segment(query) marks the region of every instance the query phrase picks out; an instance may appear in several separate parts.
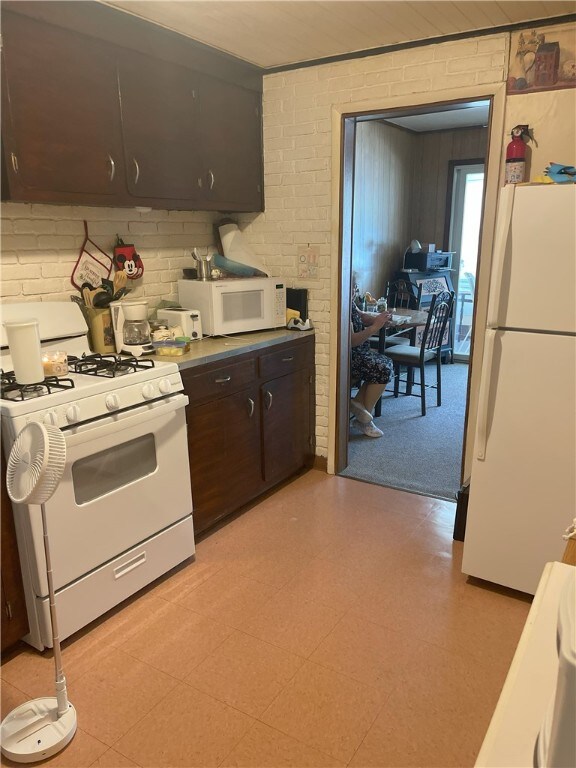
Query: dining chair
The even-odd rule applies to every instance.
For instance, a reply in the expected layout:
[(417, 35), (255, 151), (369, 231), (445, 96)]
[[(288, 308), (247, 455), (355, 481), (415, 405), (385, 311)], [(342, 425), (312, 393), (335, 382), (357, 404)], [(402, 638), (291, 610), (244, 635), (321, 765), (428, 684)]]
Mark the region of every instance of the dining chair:
[[(436, 293), (432, 297), (427, 322), (422, 333), (421, 341), (418, 346), (404, 345), (397, 345), (386, 350), (386, 355), (393, 361), (395, 377), (394, 382), (394, 397), (398, 398), (401, 368), (405, 368), (407, 373), (406, 378), (401, 380), (406, 384), (406, 390), (404, 394), (411, 395), (413, 386), (420, 387), (420, 393), (415, 395), (421, 398), (421, 415), (426, 416), (426, 388), (432, 388), (437, 390), (437, 406), (441, 406), (441, 353), (446, 327), (451, 315), (454, 298), (454, 292), (448, 292), (447, 300), (438, 299)], [(426, 384), (425, 377), (425, 363), (436, 358), (436, 384)], [(415, 369), (419, 370), (420, 380), (414, 380), (413, 373)]]
[(393, 281), (389, 281), (386, 286), (385, 293), (388, 309), (399, 308), (418, 309), (420, 308), (422, 293), (422, 285), (416, 285), (405, 279), (401, 278)]
[(441, 301), (448, 302), (452, 296), (450, 315), (444, 335), (442, 346), (441, 357), (447, 354), (450, 358), (450, 362), (454, 363), (454, 342), (453, 319), (456, 304), (454, 291), (443, 290), (436, 294), (436, 302)]
[[(402, 308), (418, 310), (421, 306), (422, 290), (422, 284), (416, 285), (404, 279), (399, 279), (387, 283), (385, 295), (389, 312), (396, 308)], [(385, 344), (386, 348), (400, 344), (413, 344), (415, 339), (414, 330), (400, 330), (400, 331), (386, 335)]]

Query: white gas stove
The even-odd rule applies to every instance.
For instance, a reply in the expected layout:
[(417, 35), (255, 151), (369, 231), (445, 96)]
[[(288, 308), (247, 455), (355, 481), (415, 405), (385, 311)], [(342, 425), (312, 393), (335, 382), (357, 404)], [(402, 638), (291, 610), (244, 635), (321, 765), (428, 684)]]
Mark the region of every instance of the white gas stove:
[(4, 326), (0, 326), (0, 368), (2, 369), (0, 410), (17, 433), (29, 420), (53, 424), (63, 429), (154, 400), (182, 390), (182, 381), (176, 363), (154, 361), (145, 357), (133, 358), (124, 356), (94, 354), (89, 350), (86, 325), (79, 307), (74, 303), (45, 302), (7, 305), (2, 306), (2, 323), (31, 317), (39, 321), (42, 352), (65, 351), (68, 356), (69, 374), (63, 377), (52, 376), (34, 385), (18, 385), (12, 372), (12, 363)]
[[(188, 403), (176, 363), (114, 355), (93, 355), (88, 348), (87, 329), (80, 307), (70, 301), (2, 305), (1, 322), (38, 320), (42, 352), (66, 351), (69, 373), (24, 386), (16, 382), (4, 326), (0, 326), (0, 343), (2, 439), (6, 457), (19, 431), (30, 421), (57, 425), (66, 437), (67, 460), (61, 483), (45, 505), (61, 640), (67, 637), (195, 553), (185, 408)], [(30, 630), (25, 640), (40, 650), (52, 643), (41, 519), (35, 506), (13, 504)]]

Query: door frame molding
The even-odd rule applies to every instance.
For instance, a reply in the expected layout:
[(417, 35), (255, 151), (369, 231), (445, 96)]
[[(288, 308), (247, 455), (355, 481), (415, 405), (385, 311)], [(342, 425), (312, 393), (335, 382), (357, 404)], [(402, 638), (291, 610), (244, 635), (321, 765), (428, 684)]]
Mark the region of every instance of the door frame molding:
[(476, 318), (474, 338), (474, 354), (470, 361), (469, 392), (464, 441), (463, 478), (469, 477), (469, 458), (475, 429), (480, 367), (484, 343), (483, 333), (478, 333), (479, 328), (483, 329), (486, 321), (492, 247), (499, 188), (501, 181), (501, 160), (504, 138), (504, 124), (506, 97), (505, 83), (499, 82), (475, 87), (457, 88), (424, 94), (411, 94), (402, 98), (370, 100), (333, 105), (331, 115), (332, 140), (331, 233), (331, 298), (328, 412), (328, 448), (327, 467), (329, 473), (334, 474), (346, 467), (347, 456), (348, 420), (350, 335), (349, 324), (351, 295), (350, 272), (351, 227), (343, 226), (343, 216), (351, 211), (350, 186), (353, 182), (353, 164), (349, 155), (354, 153), (349, 134), (352, 118), (385, 112), (404, 111), (431, 111), (451, 103), (489, 99), (491, 103), (486, 160), (486, 191), (480, 238)]

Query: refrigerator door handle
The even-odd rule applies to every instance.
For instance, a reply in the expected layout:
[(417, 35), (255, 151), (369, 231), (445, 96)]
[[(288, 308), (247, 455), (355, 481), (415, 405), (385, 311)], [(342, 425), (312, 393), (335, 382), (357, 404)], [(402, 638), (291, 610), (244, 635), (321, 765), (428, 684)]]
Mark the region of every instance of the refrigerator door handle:
[(490, 388), (492, 373), (492, 368), (496, 331), (488, 328), (485, 335), (484, 351), (479, 398), (477, 429), (476, 452), (478, 460), (484, 460), (486, 455), (488, 415)]
[(490, 295), (487, 316), (487, 328), (494, 328), (499, 326), (499, 315), (501, 300), (502, 285), (508, 241), (511, 225), (514, 200), (515, 184), (510, 184), (503, 188), (500, 195), (498, 216), (493, 249), (493, 258), (491, 274)]

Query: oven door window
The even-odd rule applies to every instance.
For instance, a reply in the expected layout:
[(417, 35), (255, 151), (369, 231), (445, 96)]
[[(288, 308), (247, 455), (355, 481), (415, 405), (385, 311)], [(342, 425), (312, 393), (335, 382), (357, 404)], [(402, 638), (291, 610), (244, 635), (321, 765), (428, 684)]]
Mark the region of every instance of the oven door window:
[(108, 449), (78, 460), (72, 465), (72, 472), (75, 500), (78, 505), (85, 504), (115, 491), (155, 472), (158, 467), (154, 434), (147, 434), (135, 439), (113, 446)]
[(240, 320), (255, 319), (262, 319), (264, 315), (263, 304), (264, 291), (260, 290), (250, 290), (248, 291), (235, 291), (221, 294), (222, 298), (222, 317), (224, 322), (232, 322)]

